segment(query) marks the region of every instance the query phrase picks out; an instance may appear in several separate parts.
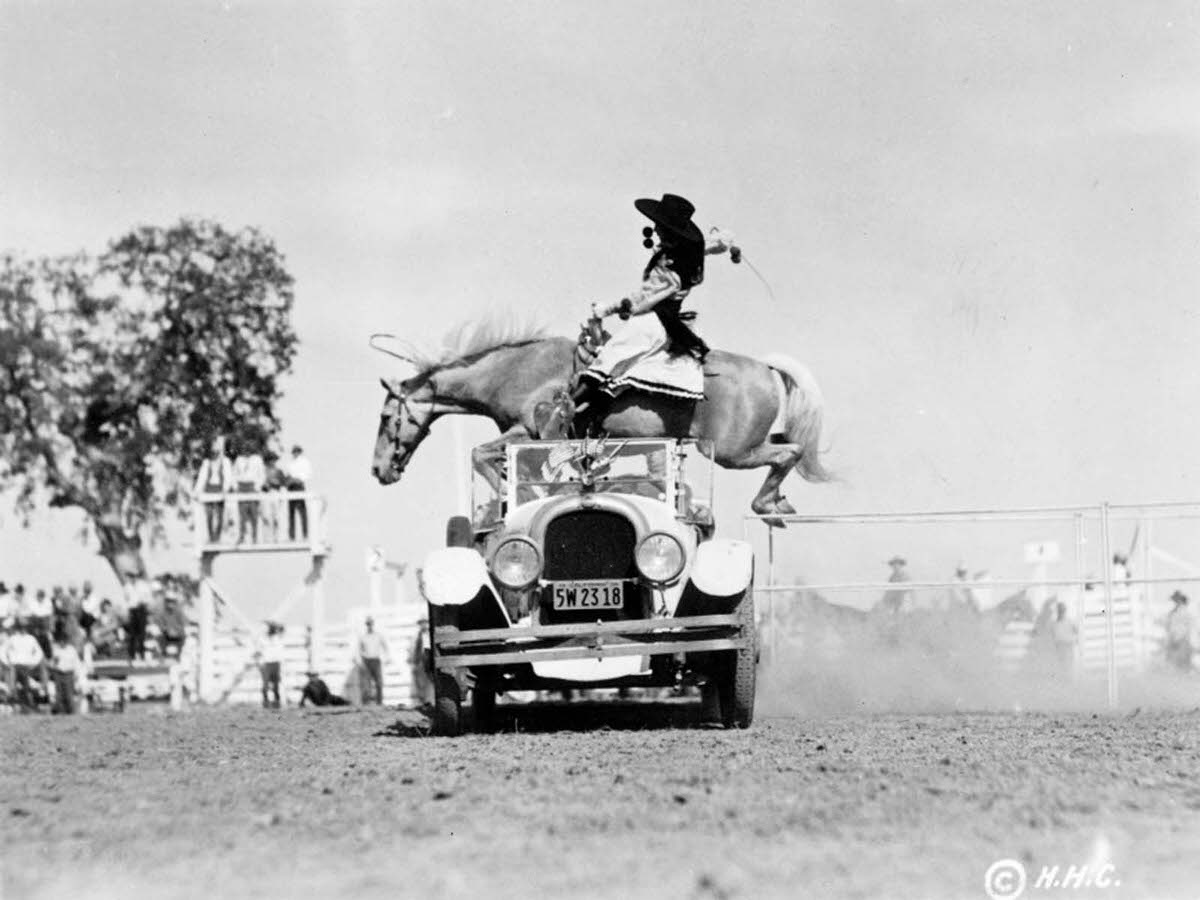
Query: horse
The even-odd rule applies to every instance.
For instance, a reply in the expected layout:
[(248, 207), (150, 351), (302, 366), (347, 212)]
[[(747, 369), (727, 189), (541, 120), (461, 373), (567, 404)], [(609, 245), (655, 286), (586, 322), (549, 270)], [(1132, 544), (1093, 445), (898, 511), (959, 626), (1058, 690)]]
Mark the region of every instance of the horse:
[[(759, 515), (784, 515), (796, 512), (779, 490), (786, 475), (794, 469), (809, 483), (829, 482), (833, 477), (822, 463), (819, 445), (825, 403), (818, 384), (806, 366), (786, 356), (774, 353), (761, 361), (714, 348), (704, 362), (705, 400), (687, 401), (644, 392), (628, 391), (617, 396), (600, 426), (612, 437), (665, 437), (710, 442), (712, 458), (725, 469), (770, 468), (765, 480), (750, 506)], [(569, 339), (536, 333), (510, 335), (486, 323), (436, 360), (411, 351), (404, 353), (382, 347), (376, 341), (389, 335), (373, 335), (371, 345), (416, 367), (416, 374), (406, 379), (380, 379), (385, 392), (371, 472), (383, 486), (396, 482), (435, 421), (445, 415), (479, 415), (491, 419), (502, 433), (484, 447), (496, 450), (511, 440), (549, 437), (547, 424), (568, 401), (567, 385), (580, 364), (579, 345)], [(777, 417), (783, 429), (772, 433)]]

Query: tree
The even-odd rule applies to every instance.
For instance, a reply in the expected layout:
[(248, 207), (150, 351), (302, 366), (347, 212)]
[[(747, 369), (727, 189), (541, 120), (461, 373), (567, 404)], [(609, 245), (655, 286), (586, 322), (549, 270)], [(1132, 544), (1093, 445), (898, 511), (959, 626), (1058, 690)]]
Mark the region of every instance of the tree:
[(112, 243), (98, 258), (83, 255), (35, 260), (0, 257), (0, 487), (12, 491), (25, 522), (38, 506), (80, 508), (96, 534), (100, 551), (126, 589), (147, 579), (143, 543), (162, 535), (166, 515), (188, 513), (189, 476), (216, 436), (239, 435), (265, 441), (280, 430), (275, 411), (281, 377), (289, 372), (297, 341), (290, 320), (293, 281), (272, 241), (252, 228), (233, 233), (212, 222), (185, 220), (169, 228), (140, 227)]

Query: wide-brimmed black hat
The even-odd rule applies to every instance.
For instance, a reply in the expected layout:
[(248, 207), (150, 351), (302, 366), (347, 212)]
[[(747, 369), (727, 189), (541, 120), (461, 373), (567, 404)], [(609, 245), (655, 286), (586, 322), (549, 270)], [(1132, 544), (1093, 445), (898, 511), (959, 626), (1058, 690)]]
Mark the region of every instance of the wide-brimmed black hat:
[(681, 240), (693, 243), (704, 243), (704, 235), (691, 219), (695, 209), (693, 204), (681, 196), (665, 193), (660, 200), (645, 198), (634, 200), (637, 210), (654, 222), (660, 233), (664, 232)]
[(1187, 605), (1189, 601), (1188, 597), (1180, 591), (1176, 590), (1170, 597), (1169, 599), (1177, 604)]

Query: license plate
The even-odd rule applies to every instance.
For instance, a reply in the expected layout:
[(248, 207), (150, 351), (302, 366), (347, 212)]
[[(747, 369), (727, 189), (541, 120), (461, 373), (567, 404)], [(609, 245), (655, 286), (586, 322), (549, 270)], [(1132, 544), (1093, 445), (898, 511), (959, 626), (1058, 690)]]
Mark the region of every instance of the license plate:
[(623, 582), (615, 580), (556, 582), (552, 584), (553, 609), (558, 610), (618, 609), (624, 606)]

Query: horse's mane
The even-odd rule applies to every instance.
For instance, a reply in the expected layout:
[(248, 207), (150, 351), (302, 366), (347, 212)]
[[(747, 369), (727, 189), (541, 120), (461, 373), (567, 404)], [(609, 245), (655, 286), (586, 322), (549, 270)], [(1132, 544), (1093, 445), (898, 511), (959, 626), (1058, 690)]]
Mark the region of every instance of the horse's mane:
[(544, 326), (535, 323), (521, 322), (509, 313), (487, 315), (480, 320), (461, 323), (450, 330), (443, 339), (443, 347), (432, 352), (413, 347), (413, 360), (422, 372), (450, 367), (464, 362), (484, 352), (505, 347), (518, 346), (547, 338), (547, 332)]

